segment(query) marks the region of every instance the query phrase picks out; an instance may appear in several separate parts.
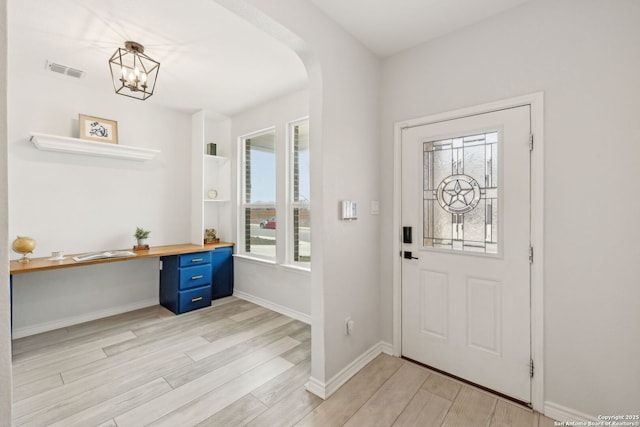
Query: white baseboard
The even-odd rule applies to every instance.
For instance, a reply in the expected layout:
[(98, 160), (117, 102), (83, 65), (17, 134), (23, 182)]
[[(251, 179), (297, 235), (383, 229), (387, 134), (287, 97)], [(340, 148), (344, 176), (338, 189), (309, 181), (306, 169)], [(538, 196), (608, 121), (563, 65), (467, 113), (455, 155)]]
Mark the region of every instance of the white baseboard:
[(577, 422), (599, 421), (596, 417), (586, 414), (570, 408), (565, 407), (549, 401), (545, 401), (544, 406), (544, 415), (557, 421), (564, 422), (570, 421)]
[(233, 295), (238, 298), (251, 302), (269, 309), (284, 315), (300, 321), (307, 324), (311, 324), (311, 317), (308, 315), (289, 308), (275, 303), (270, 301), (241, 291), (234, 290)]
[(106, 309), (66, 318), (19, 328), (13, 328), (12, 339), (20, 338), (70, 326), (86, 322), (111, 316), (151, 306), (158, 305), (158, 299), (155, 298), (130, 304), (113, 307)]
[(329, 397), (370, 362), (381, 353), (392, 354), (392, 347), (389, 343), (379, 342), (357, 358), (334, 376), (326, 383), (321, 382), (315, 378), (311, 377), (305, 386), (308, 391), (323, 399), (325, 399)]
[(381, 347), (381, 351), (386, 354), (391, 356), (395, 356), (394, 353), (393, 345), (391, 343), (385, 342), (380, 342), (379, 344)]
[(305, 385), (306, 390), (319, 397), (322, 399), (325, 399), (329, 396), (326, 396), (325, 389), (326, 389), (325, 384), (312, 377), (310, 377), (308, 382)]

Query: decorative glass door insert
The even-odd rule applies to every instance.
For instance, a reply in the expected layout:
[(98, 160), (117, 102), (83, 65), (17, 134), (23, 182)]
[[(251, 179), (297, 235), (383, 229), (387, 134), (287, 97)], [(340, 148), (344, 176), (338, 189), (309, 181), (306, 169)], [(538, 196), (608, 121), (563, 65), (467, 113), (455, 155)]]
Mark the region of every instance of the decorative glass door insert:
[(492, 254), (498, 254), (498, 131), (490, 132), (428, 142), (423, 142), (423, 209), (423, 247)]

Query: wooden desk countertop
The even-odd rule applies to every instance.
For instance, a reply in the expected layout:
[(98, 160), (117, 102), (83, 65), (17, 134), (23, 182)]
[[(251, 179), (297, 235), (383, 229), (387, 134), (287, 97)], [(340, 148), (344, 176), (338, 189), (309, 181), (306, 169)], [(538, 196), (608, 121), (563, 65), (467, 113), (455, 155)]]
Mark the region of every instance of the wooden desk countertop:
[[(29, 262), (25, 263), (15, 260), (10, 261), (10, 273), (11, 275), (24, 273), (57, 269), (115, 262), (133, 260), (144, 258), (156, 258), (164, 256), (183, 254), (204, 251), (213, 250), (218, 247), (223, 247), (234, 246), (235, 243), (223, 242), (212, 244), (206, 244), (202, 246), (193, 244), (183, 244), (151, 247), (147, 250), (137, 251), (133, 251), (137, 256), (107, 258), (78, 262), (72, 258), (81, 254), (66, 255), (63, 260), (53, 261), (46, 257), (42, 258), (31, 258)], [(124, 250), (131, 251), (131, 249), (125, 249)]]

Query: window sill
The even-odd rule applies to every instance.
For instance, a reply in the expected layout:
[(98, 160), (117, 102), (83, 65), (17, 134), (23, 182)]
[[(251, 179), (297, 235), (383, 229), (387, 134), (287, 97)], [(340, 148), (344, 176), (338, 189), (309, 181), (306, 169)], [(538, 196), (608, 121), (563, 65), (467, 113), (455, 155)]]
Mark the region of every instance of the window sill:
[(274, 265), (278, 264), (273, 260), (255, 257), (243, 254), (234, 254), (233, 257), (236, 258), (259, 264)]
[(281, 264), (281, 267), (285, 269), (296, 271), (297, 272), (308, 273), (312, 272), (310, 267), (305, 267), (297, 265), (287, 264)]
[(302, 273), (311, 273), (311, 267), (305, 267), (297, 265), (289, 264), (279, 264), (272, 260), (250, 256), (245, 254), (233, 254), (233, 257), (241, 260), (257, 264), (266, 265), (278, 266), (284, 269)]

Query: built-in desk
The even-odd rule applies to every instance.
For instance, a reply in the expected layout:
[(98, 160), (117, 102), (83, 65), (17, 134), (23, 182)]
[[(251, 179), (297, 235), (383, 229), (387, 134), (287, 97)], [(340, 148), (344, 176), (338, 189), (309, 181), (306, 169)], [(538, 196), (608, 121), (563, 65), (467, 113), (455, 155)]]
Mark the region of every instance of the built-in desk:
[[(35, 272), (45, 272), (51, 270), (127, 261), (146, 258), (159, 258), (168, 265), (161, 271), (159, 287), (160, 302), (177, 314), (211, 304), (211, 300), (233, 294), (233, 265), (232, 256), (234, 243), (221, 242), (220, 243), (203, 245), (187, 244), (172, 245), (152, 247), (147, 250), (135, 251), (136, 256), (105, 258), (76, 262), (73, 257), (81, 254), (66, 255), (63, 260), (53, 261), (47, 258), (32, 258), (26, 263), (16, 260), (10, 262), (11, 299), (13, 299), (13, 275)], [(172, 289), (172, 280), (163, 280), (163, 277), (168, 277), (168, 270), (177, 268), (173, 265), (175, 259), (181, 259), (198, 253), (206, 253), (208, 262), (207, 278), (202, 272), (202, 280), (196, 283), (199, 287), (193, 287), (194, 290), (202, 291), (208, 286), (207, 292), (194, 297), (189, 294), (193, 290)], [(190, 295), (192, 300), (196, 300), (197, 304), (192, 301), (188, 303), (183, 303), (179, 310), (175, 309), (170, 305), (185, 298)], [(172, 291), (174, 296), (167, 297)]]
[(73, 257), (81, 254), (66, 255), (64, 260), (56, 261), (52, 261), (47, 258), (33, 258), (28, 262), (24, 263), (14, 259), (10, 263), (10, 274), (12, 275), (40, 271), (83, 266), (97, 264), (126, 261), (144, 258), (157, 258), (167, 256), (185, 254), (213, 250), (219, 247), (233, 247), (234, 243), (224, 242), (214, 244), (206, 244), (202, 246), (193, 244), (183, 244), (152, 247), (147, 250), (135, 251), (136, 256), (107, 258), (93, 260), (80, 262), (73, 260)]

